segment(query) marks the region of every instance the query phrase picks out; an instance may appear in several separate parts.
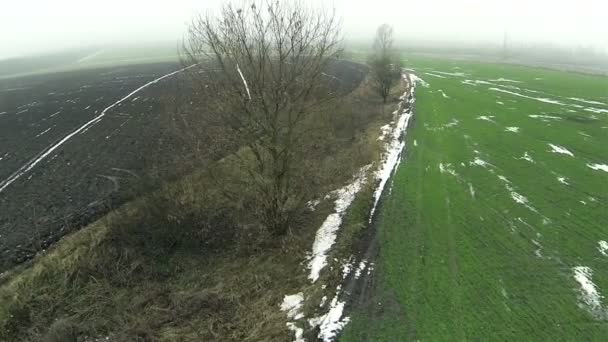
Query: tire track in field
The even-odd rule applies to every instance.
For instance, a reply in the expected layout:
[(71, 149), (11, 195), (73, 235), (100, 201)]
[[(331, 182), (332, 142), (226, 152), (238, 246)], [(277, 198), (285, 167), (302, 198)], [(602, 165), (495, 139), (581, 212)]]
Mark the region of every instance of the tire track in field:
[(164, 79), (194, 67), (197, 64), (194, 64), (189, 66), (162, 76), (141, 86), (119, 100), (104, 109), (100, 114), (67, 135), (59, 141), (48, 147), (32, 159), (22, 166), (10, 176), (6, 179), (0, 182), (0, 193), (1, 193), (14, 182), (33, 169), (38, 164), (47, 158), (52, 153), (76, 135), (89, 129), (99, 122), (106, 114), (110, 110), (123, 102), (142, 90), (153, 84), (155, 84)]

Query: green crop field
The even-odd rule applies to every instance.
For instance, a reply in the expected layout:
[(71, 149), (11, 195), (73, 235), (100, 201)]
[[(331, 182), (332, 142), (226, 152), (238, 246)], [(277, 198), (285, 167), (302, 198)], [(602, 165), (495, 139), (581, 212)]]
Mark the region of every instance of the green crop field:
[(603, 77), (515, 66), (411, 59), (406, 64), (429, 85), (417, 87), (415, 120), (408, 130), (406, 155), (393, 179), (392, 189), (383, 204), (378, 224), (381, 246), (377, 263), (376, 286), (367, 304), (353, 309), (351, 321), (343, 336), (342, 341), (461, 341), (465, 340), (546, 341), (608, 341), (608, 287), (608, 186), (608, 78)]

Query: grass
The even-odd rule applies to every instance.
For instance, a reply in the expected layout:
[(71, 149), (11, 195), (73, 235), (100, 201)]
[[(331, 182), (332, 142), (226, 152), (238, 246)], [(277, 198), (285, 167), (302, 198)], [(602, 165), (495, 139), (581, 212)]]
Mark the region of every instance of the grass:
[[(407, 62), (430, 86), (418, 87), (415, 120), (408, 134), (407, 158), (394, 177), (392, 193), (384, 202), (380, 217), (381, 250), (377, 270), (378, 283), (368, 305), (357, 308), (343, 337), (343, 341), (552, 340), (606, 340), (608, 325), (597, 313), (608, 311), (608, 304), (604, 301), (601, 309), (593, 311), (584, 303), (572, 269), (577, 266), (587, 266), (593, 270), (592, 280), (600, 294), (608, 294), (608, 258), (598, 251), (598, 241), (608, 239), (608, 173), (589, 169), (588, 163), (608, 164), (608, 113), (594, 113), (583, 110), (589, 107), (608, 109), (608, 105), (591, 105), (568, 99), (572, 97), (608, 103), (608, 78), (506, 65), (412, 59)], [(532, 97), (557, 99), (563, 104), (552, 104), (489, 89), (498, 88)], [(563, 146), (573, 153), (575, 157), (551, 152), (550, 144)], [(526, 197), (528, 206), (515, 202), (512, 191)], [(462, 84), (465, 79), (486, 81), (494, 84)], [(438, 74), (446, 78), (434, 77), (437, 72), (463, 72), (464, 76)], [(477, 157), (492, 165), (484, 167), (472, 164)], [(528, 115), (549, 115), (559, 119), (535, 119)], [(440, 172), (440, 164), (456, 173)], [(506, 131), (506, 127), (519, 127), (518, 133)], [(492, 121), (480, 120), (479, 116), (493, 116)], [(561, 184), (557, 177), (565, 177), (569, 185)], [(489, 81), (504, 78), (521, 82)], [(527, 152), (534, 162), (521, 159)]]

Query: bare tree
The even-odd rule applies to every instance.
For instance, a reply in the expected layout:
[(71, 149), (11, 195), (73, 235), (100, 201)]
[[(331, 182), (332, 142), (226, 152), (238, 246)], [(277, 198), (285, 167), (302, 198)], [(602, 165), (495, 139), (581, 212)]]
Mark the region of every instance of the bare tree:
[(375, 87), (378, 93), (382, 98), (384, 103), (386, 103), (391, 90), (399, 78), (400, 63), (394, 53), (393, 46), (393, 28), (387, 24), (382, 24), (377, 30), (373, 45), (373, 52), (370, 63)]
[[(217, 17), (210, 14), (194, 17), (183, 49), (190, 62), (200, 66), (190, 70), (195, 79), (201, 79), (201, 87), (213, 101), (214, 123), (229, 128), (229, 135), (243, 147), (238, 155), (241, 167), (247, 174), (244, 185), (255, 192), (257, 200), (255, 210), (262, 222), (273, 234), (280, 235), (287, 231), (294, 211), (302, 203), (304, 187), (295, 178), (305, 176), (298, 173), (298, 163), (307, 128), (306, 122), (320, 105), (334, 96), (329, 88), (325, 71), (328, 63), (340, 54), (340, 24), (333, 11), (313, 10), (296, 1), (275, 1), (251, 0), (235, 5), (231, 3), (224, 3)], [(198, 76), (201, 72), (206, 74), (204, 78)]]

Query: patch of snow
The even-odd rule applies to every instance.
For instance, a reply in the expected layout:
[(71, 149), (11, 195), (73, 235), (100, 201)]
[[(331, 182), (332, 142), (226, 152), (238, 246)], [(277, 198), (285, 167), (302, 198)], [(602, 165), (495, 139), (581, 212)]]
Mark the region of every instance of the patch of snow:
[(600, 240), (598, 243), (598, 250), (602, 255), (607, 256), (608, 256), (608, 242), (604, 241), (605, 240)]
[(447, 77), (440, 75), (427, 72), (425, 72), (425, 74), (431, 76), (445, 79)]
[(344, 301), (339, 301), (340, 287), (339, 287), (337, 292), (330, 305), (330, 309), (326, 314), (309, 320), (310, 327), (319, 327), (319, 332), (318, 337), (321, 341), (328, 342), (333, 341), (338, 334), (350, 321), (349, 317), (342, 317), (344, 309), (345, 303)]
[(587, 164), (587, 168), (588, 167), (594, 170), (600, 170), (606, 172), (608, 172), (608, 165), (604, 164)]
[(377, 140), (382, 141), (383, 141), (390, 131), (391, 129), (390, 124), (383, 125), (385, 126), (380, 127), (381, 133)]
[(319, 305), (319, 307), (323, 307), (325, 304), (327, 300), (327, 296), (323, 296)]
[(429, 87), (429, 84), (419, 77), (414, 74), (409, 74), (410, 80), (414, 85), (419, 82), (423, 87)]
[(582, 110), (598, 114), (604, 113), (608, 113), (608, 110), (606, 109), (602, 109), (590, 107), (586, 108), (585, 108)]
[(416, 147), (418, 146), (417, 141), (418, 140), (414, 140), (413, 144), (415, 148)]
[(494, 123), (496, 122), (493, 120), (491, 120), (495, 117), (493, 116), (480, 116), (476, 119), (481, 120), (488, 121)]
[(574, 157), (574, 154), (565, 148), (561, 146), (552, 144), (548, 144), (552, 149), (552, 151), (550, 152), (564, 154)]
[(548, 119), (558, 120), (561, 119), (560, 117), (544, 115), (529, 115), (530, 118)]
[(514, 92), (498, 88), (492, 87), (493, 88), (489, 88), (489, 90), (501, 92), (524, 98), (530, 99), (546, 103), (561, 105), (565, 104), (561, 102), (553, 99), (536, 97), (529, 96)]
[(564, 177), (559, 177), (557, 178), (560, 183), (566, 185), (571, 185), (566, 181), (568, 180)]
[(282, 311), (286, 312), (288, 318), (293, 319), (298, 319), (302, 318), (303, 314), (302, 315), (301, 311), (303, 304), (304, 299), (302, 292), (292, 295), (285, 295), (282, 303), (280, 307)]
[(497, 104), (504, 105), (504, 102), (500, 101), (496, 101)]
[(524, 156), (519, 159), (521, 159), (525, 160), (531, 163), (534, 163), (534, 161), (531, 156), (530, 156), (528, 152), (525, 152)]
[(458, 125), (459, 124), (459, 120), (455, 119), (451, 119), (453, 120), (447, 124), (446, 124), (442, 127), (449, 128), (454, 127)]
[(574, 278), (580, 285), (579, 293), (579, 297), (588, 310), (597, 318), (605, 318), (607, 313), (603, 310), (601, 300), (602, 296), (600, 295), (596, 285), (593, 283), (592, 278), (593, 272), (591, 268), (584, 266), (577, 266), (573, 268)]
[(444, 98), (449, 98), (449, 96), (447, 96), (443, 90), (438, 90), (442, 95)]
[(588, 100), (580, 98), (573, 97), (569, 97), (568, 99), (584, 103), (589, 104), (597, 105), (601, 105), (608, 106), (608, 104), (601, 102), (590, 100)]
[(307, 202), (306, 204), (310, 211), (314, 211), (318, 205), (321, 201), (321, 200), (316, 199), (318, 200), (312, 200)]
[(440, 172), (443, 173), (448, 173), (456, 177), (458, 176), (458, 175), (454, 169), (453, 169), (451, 164), (450, 163), (443, 165), (445, 164), (441, 163), (439, 165)]
[(452, 76), (463, 77), (467, 75), (461, 72), (448, 72), (436, 71), (435, 69), (434, 73), (445, 75)]
[(475, 199), (475, 190), (472, 184), (471, 183), (467, 184), (469, 185), (469, 192), (472, 198)]
[(505, 130), (509, 132), (518, 133), (520, 129), (519, 127), (506, 127), (506, 129)]
[(491, 79), (490, 81), (495, 82), (506, 82), (517, 83), (521, 83), (521, 81), (513, 80), (504, 78), (500, 77), (502, 78), (495, 79)]
[(360, 170), (358, 174), (352, 182), (344, 187), (335, 191), (336, 198), (335, 202), (335, 212), (329, 215), (318, 230), (313, 245), (312, 252), (308, 266), (310, 270), (309, 278), (313, 283), (319, 278), (320, 272), (327, 264), (327, 253), (336, 240), (336, 234), (342, 222), (345, 212), (352, 203), (356, 195), (360, 190), (366, 181), (366, 173), (371, 165), (367, 165)]
[(485, 167), (492, 166), (491, 164), (483, 160), (478, 157), (476, 157), (471, 163), (470, 161), (470, 165), (475, 165)]
[(356, 270), (354, 275), (355, 279), (359, 279), (363, 271), (366, 269), (367, 265), (367, 261), (365, 259), (360, 262), (358, 267)]
[(287, 323), (286, 324), (288, 328), (288, 329), (294, 333), (294, 342), (306, 342), (304, 338), (303, 337), (303, 329), (298, 327), (297, 326), (296, 324), (292, 322), (289, 322)]

